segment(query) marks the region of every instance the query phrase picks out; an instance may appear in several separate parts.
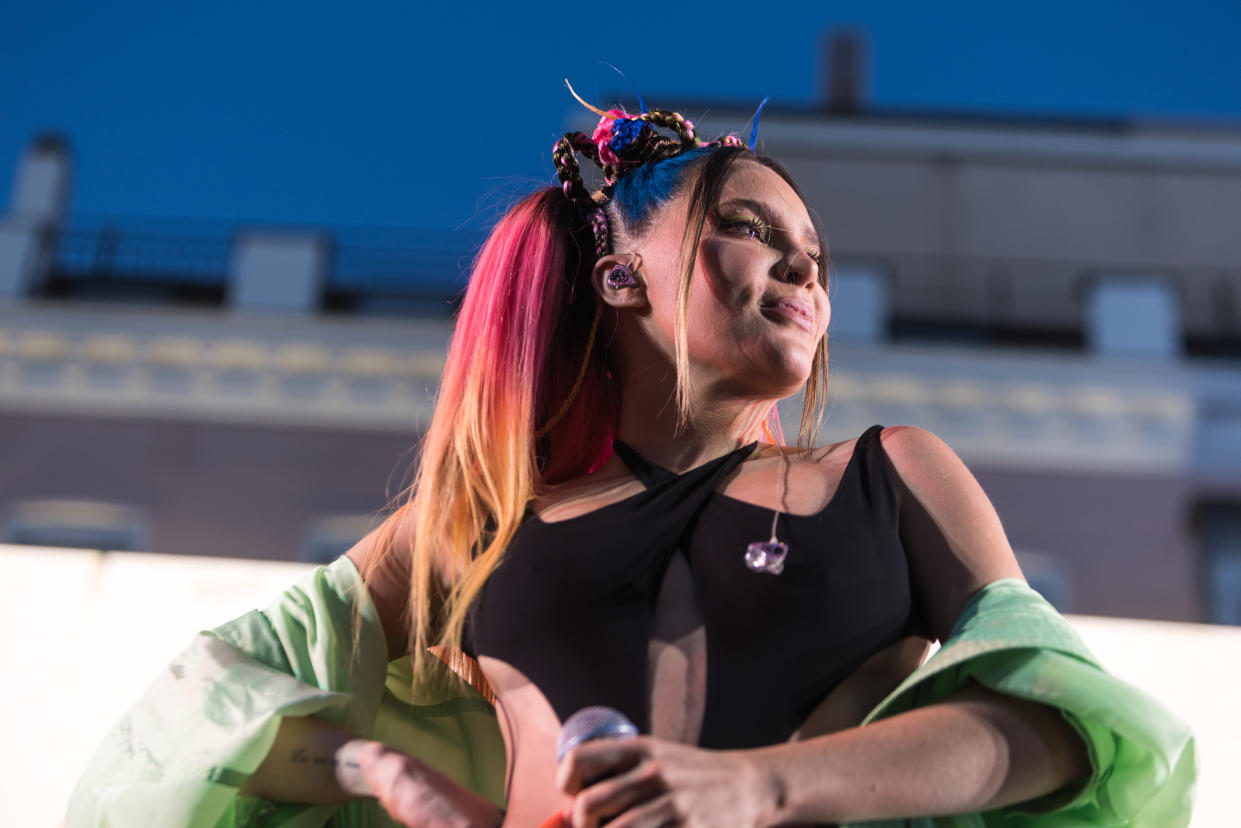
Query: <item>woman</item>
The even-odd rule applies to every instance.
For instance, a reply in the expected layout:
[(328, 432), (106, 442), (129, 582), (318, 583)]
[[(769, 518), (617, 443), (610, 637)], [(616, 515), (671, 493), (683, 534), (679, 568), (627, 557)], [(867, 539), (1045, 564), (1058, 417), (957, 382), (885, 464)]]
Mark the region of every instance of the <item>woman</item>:
[[(173, 666), (208, 676), (212, 728), (244, 736), (184, 771), (212, 776), (179, 813), (208, 824), (278, 819), (279, 824), (372, 824), (374, 798), (399, 825), (537, 825), (558, 812), (574, 826), (758, 826), (964, 815), (951, 824), (1184, 824), (1193, 774), (1192, 741), (1181, 725), (1140, 694), (1105, 676), (1054, 612), (1026, 587), (995, 512), (962, 462), (935, 436), (913, 427), (873, 428), (857, 439), (811, 450), (826, 379), (827, 267), (821, 236), (788, 173), (729, 137), (705, 145), (677, 113), (610, 111), (592, 136), (567, 134), (553, 153), (562, 185), (527, 197), (500, 222), (476, 261), (409, 501), (346, 556), (258, 619), (216, 630), (200, 654)], [(399, 698), (402, 680), (440, 693), (433, 654), (493, 694), (507, 760), (502, 797), (480, 770), (499, 753), (470, 698)], [(557, 762), (556, 742), (562, 720), (588, 703), (617, 707), (649, 736), (581, 744)], [(778, 445), (774, 404), (806, 387), (799, 449)], [(91, 783), (118, 763), (98, 760), (74, 802), (83, 824), (118, 787)], [(575, 151), (600, 163), (604, 187), (588, 193), (577, 169)], [(301, 683), (234, 699), (239, 689), (287, 675)], [(380, 633), (390, 662), (387, 693), (374, 691), (379, 665)], [(432, 721), (448, 704), (458, 733)], [(945, 642), (937, 657), (919, 669), (931, 639)], [(427, 748), (434, 741), (455, 742), (459, 754)], [(432, 768), (458, 761), (453, 778)], [(489, 754), (460, 760), (462, 746)], [(393, 682), (391, 664), (411, 665)]]

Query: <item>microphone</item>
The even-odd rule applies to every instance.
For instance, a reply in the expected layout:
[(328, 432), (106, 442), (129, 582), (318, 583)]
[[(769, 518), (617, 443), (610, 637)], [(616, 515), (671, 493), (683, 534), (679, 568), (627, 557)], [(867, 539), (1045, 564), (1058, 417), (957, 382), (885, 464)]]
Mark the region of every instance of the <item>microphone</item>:
[[(568, 751), (579, 744), (597, 739), (626, 739), (636, 737), (639, 732), (636, 726), (622, 713), (612, 708), (601, 706), (590, 706), (579, 710), (570, 716), (563, 724), (557, 742), (557, 761), (561, 762)], [(566, 828), (569, 824), (564, 814), (558, 813), (543, 823), (540, 828)]]
[(632, 738), (638, 736), (638, 729), (624, 714), (612, 708), (601, 706), (590, 706), (579, 710), (565, 721), (561, 729), (557, 744), (557, 762), (562, 761), (566, 753), (577, 745), (587, 741), (604, 738), (621, 739)]

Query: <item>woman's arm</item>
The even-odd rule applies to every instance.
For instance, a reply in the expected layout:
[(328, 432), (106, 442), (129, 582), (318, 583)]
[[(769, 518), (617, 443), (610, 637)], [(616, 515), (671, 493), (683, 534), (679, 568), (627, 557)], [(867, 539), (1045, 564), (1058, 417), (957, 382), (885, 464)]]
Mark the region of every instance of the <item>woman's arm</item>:
[(275, 740), (264, 761), (240, 790), (240, 796), (257, 796), (274, 801), (319, 804), (339, 803), (373, 797), (395, 821), (408, 826), (461, 826), (471, 828), (492, 828), (501, 824), (504, 811), (418, 759), (374, 740), (361, 739), (352, 733), (310, 717), (286, 717), (281, 723)]
[(927, 617), (932, 632), (940, 641), (946, 640), (960, 614), (974, 594), (988, 583), (1009, 577), (1025, 581), (995, 508), (972, 474), (952, 449), (931, 432), (907, 425), (883, 429), (881, 443), (898, 496), (900, 538), (909, 564), (916, 598)]
[[(312, 717), (283, 717), (267, 755), (238, 792), (244, 796), (256, 796), (273, 801), (318, 804), (339, 803), (373, 797), (396, 821), (410, 825), (498, 826), (504, 814), (499, 808), (416, 758), (375, 740), (359, 738), (356, 734)], [(399, 550), (407, 548), (411, 530), (403, 509), (387, 519), (394, 522), (375, 529), (346, 553), (359, 571), (365, 573), (365, 582), (380, 621), (387, 644), (389, 660), (408, 654), (409, 562)], [(385, 555), (384, 542), (394, 545), (398, 551)]]
[[(711, 751), (645, 737), (633, 741), (584, 743), (569, 754), (558, 770), (559, 787), (575, 796), (570, 822), (576, 828), (593, 828), (617, 813), (622, 815), (607, 825), (620, 828), (681, 823), (728, 828), (852, 822), (982, 811), (1029, 800), (1086, 777), (1090, 769), (1077, 738), (1053, 708), (997, 695), (974, 685), (947, 701), (867, 725), (812, 739), (751, 750)], [(617, 775), (587, 787), (583, 782), (609, 774)]]
[(358, 753), (370, 742), (348, 731), (311, 717), (286, 717), (281, 720), (276, 737), (266, 757), (238, 792), (243, 796), (256, 796), (275, 801), (314, 804), (343, 802), (373, 796), (365, 781)]
[(1087, 777), (1091, 771), (1079, 737), (1053, 708), (996, 694), (975, 684), (943, 702), (859, 727), (815, 739), (748, 752), (774, 797), (770, 825), (807, 822), (847, 822), (926, 815), (946, 815), (988, 810), (1030, 800)]
[[(283, 717), (275, 740), (263, 761), (242, 787), (240, 794), (285, 802), (324, 803), (343, 802), (370, 795), (360, 783), (356, 770), (357, 735), (312, 717)], [(408, 578), (400, 583), (402, 568), (396, 555), (383, 555), (382, 542), (385, 537), (408, 538), (397, 522), (399, 511), (345, 552), (361, 574), (370, 571), (365, 583), (381, 623), (390, 661), (407, 650), (404, 610), (408, 603)]]

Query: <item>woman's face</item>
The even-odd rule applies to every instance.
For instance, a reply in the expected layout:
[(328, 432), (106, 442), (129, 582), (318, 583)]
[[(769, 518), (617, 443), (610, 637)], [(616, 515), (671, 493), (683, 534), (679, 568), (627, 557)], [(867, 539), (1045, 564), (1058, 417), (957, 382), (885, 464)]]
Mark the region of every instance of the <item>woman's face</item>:
[[(805, 205), (792, 187), (770, 168), (741, 159), (731, 167), (717, 206), (708, 212), (690, 286), (687, 320), (688, 351), (695, 384), (704, 381), (730, 393), (775, 398), (795, 393), (809, 377), (816, 350), (830, 319), (823, 251)], [(648, 235), (639, 242), (651, 308), (647, 330), (671, 356), (674, 335), (676, 279), (689, 199), (688, 187), (662, 210)]]

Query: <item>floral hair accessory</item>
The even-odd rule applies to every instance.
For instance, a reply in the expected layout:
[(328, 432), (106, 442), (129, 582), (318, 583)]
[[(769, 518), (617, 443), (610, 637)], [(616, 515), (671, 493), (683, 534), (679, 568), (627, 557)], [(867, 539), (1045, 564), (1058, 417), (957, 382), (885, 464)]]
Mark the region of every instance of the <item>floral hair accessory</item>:
[(624, 145), (613, 147), (616, 143), (615, 131), (617, 124), (628, 124), (633, 123), (632, 117), (622, 110), (614, 109), (604, 113), (591, 136), (591, 141), (596, 145), (600, 161), (609, 164), (619, 166), (621, 162), (616, 152)]
[(618, 119), (613, 123), (612, 130), (613, 134), (609, 146), (613, 152), (620, 154), (630, 144), (637, 140), (643, 129), (650, 129), (647, 125), (637, 119)]
[[(744, 147), (745, 143), (735, 135), (729, 134), (708, 142), (702, 141), (696, 134), (693, 123), (679, 113), (665, 110), (653, 110), (631, 114), (622, 109), (602, 110), (584, 101), (566, 80), (570, 93), (584, 106), (601, 117), (591, 136), (579, 131), (567, 133), (553, 146), (553, 161), (566, 196), (590, 222), (596, 237), (596, 253), (600, 257), (610, 252), (610, 235), (602, 206), (610, 199), (613, 188), (621, 176), (642, 165), (662, 161), (696, 148), (719, 145)], [(592, 194), (584, 184), (576, 155), (586, 157), (600, 168), (605, 185), (597, 194)], [(656, 127), (671, 131), (673, 137), (657, 132)]]

